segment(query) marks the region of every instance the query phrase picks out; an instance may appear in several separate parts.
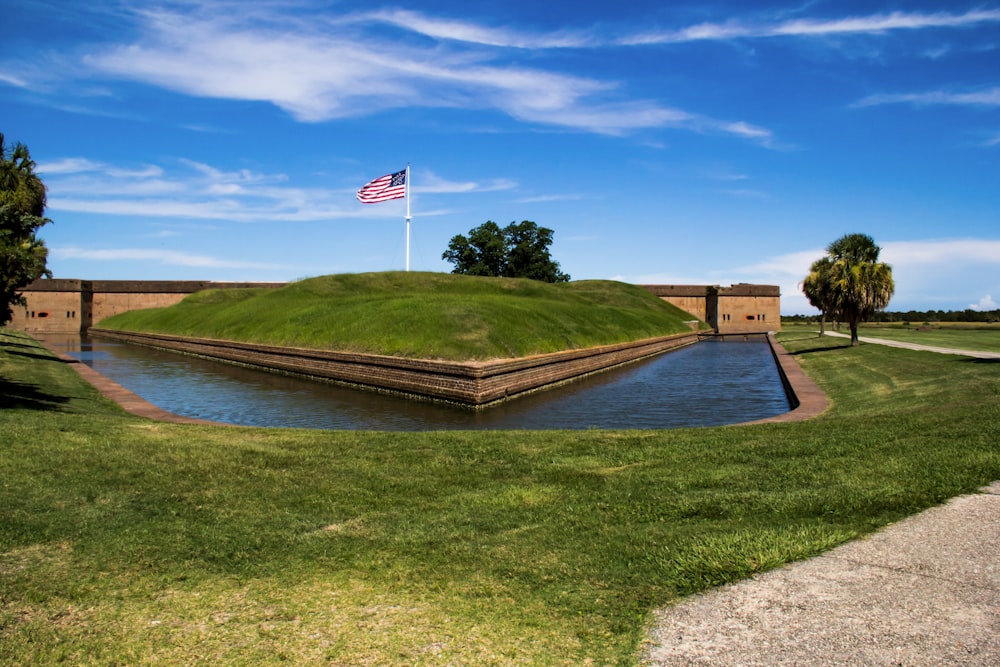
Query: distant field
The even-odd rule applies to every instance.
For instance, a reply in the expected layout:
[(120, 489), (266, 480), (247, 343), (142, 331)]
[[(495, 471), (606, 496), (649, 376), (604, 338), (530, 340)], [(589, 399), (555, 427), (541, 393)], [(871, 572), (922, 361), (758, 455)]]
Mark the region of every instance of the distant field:
[[(930, 325), (906, 325), (899, 323), (866, 324), (859, 328), (859, 334), (863, 337), (879, 338), (938, 347), (994, 352), (1000, 352), (1000, 323), (962, 323), (934, 323)], [(819, 325), (798, 323), (790, 324), (783, 323), (782, 327), (784, 331), (818, 331)], [(848, 334), (848, 328), (844, 326), (839, 330)], [(828, 331), (833, 329), (828, 323)]]
[(292, 346), (421, 358), (476, 360), (516, 357), (644, 339), (690, 331), (684, 322), (692, 317), (642, 288), (613, 281), (579, 281), (554, 285), (531, 280), (490, 278), (434, 273), (387, 272), (383, 273), (331, 275), (296, 282), (279, 289), (210, 290), (194, 294), (172, 307), (128, 312), (100, 321), (99, 327)]

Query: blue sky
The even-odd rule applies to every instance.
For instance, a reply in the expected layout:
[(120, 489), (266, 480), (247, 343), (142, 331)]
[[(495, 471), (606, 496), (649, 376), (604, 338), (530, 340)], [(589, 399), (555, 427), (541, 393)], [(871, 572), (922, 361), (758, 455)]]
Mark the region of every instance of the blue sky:
[(806, 1), (796, 3), (635, 0), (629, 3), (448, 0), (417, 2), (153, 2), (0, 0), (4, 38), (0, 44), (0, 132), (28, 146), (48, 187), (51, 224), (42, 229), (55, 277), (94, 279), (292, 280), (321, 274), (402, 269), (406, 261), (403, 200), (362, 206), (354, 194), (365, 182), (411, 164), (411, 270), (450, 271), (441, 256), (450, 238), (482, 223), (532, 220), (555, 231), (552, 255), (574, 279), (609, 278), (639, 283), (778, 284), (785, 314), (812, 312), (797, 285), (828, 243), (844, 233), (870, 233), (897, 278), (890, 310), (996, 308), (1000, 298), (1000, 2)]

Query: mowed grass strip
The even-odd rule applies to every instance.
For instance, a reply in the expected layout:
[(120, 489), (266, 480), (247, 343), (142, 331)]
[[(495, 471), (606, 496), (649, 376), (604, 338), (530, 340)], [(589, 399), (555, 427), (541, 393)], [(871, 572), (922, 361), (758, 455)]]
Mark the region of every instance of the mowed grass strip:
[(0, 664), (121, 664), (546, 665), (635, 665), (652, 609), (697, 591), (811, 555), (1000, 477), (1000, 375), (997, 364), (871, 345), (852, 349), (844, 341), (803, 334), (786, 335), (783, 342), (833, 399), (831, 411), (807, 423), (657, 431), (356, 433), (160, 424), (129, 416), (102, 399), (70, 369), (21, 334), (1, 332), (0, 348)]
[(333, 275), (299, 281), (280, 289), (219, 290), (196, 293), (174, 307), (124, 313), (99, 322), (99, 327), (418, 358), (477, 360), (516, 357), (630, 341), (691, 331), (684, 322), (692, 317), (639, 287), (611, 281), (581, 281), (554, 285), (526, 279), (501, 279), (434, 273), (387, 272), (383, 273)]
[(938, 347), (993, 352), (1000, 352), (1000, 326), (981, 325), (977, 327), (971, 326), (943, 326), (939, 325), (901, 326), (880, 325), (882, 326), (864, 326), (858, 331), (861, 336), (879, 338)]
[[(863, 337), (879, 338), (944, 348), (991, 352), (1000, 352), (1000, 324), (996, 323), (945, 322), (929, 324), (910, 324), (901, 323), (870, 323), (859, 327), (859, 335)], [(789, 332), (819, 331), (819, 324), (795, 323), (791, 325), (783, 323), (783, 329)], [(835, 330), (829, 322), (826, 329)], [(849, 333), (844, 326), (840, 332)]]

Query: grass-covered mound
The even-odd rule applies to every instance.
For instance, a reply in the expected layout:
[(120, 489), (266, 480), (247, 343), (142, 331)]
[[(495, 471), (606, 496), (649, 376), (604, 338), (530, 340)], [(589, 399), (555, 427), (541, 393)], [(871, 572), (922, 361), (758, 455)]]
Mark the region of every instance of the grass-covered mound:
[(299, 281), (278, 289), (210, 290), (193, 294), (174, 307), (125, 312), (99, 322), (101, 328), (173, 334), (280, 345), (423, 358), (470, 360), (516, 357), (636, 340), (690, 331), (684, 322), (692, 316), (639, 287), (612, 281), (591, 280), (552, 285), (532, 280), (475, 277), (436, 273), (385, 272), (381, 273), (331, 275)]

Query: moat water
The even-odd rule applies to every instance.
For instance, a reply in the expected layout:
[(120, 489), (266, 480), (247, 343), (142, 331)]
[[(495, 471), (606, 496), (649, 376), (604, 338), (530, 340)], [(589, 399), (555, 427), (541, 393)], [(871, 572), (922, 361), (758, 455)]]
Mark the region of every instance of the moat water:
[(181, 415), (240, 425), (323, 429), (400, 431), (475, 429), (658, 429), (729, 424), (766, 418), (791, 409), (768, 343), (762, 337), (733, 337), (706, 341), (480, 410), (422, 401), (269, 373), (129, 344), (80, 337), (47, 339), (52, 344), (162, 409)]

